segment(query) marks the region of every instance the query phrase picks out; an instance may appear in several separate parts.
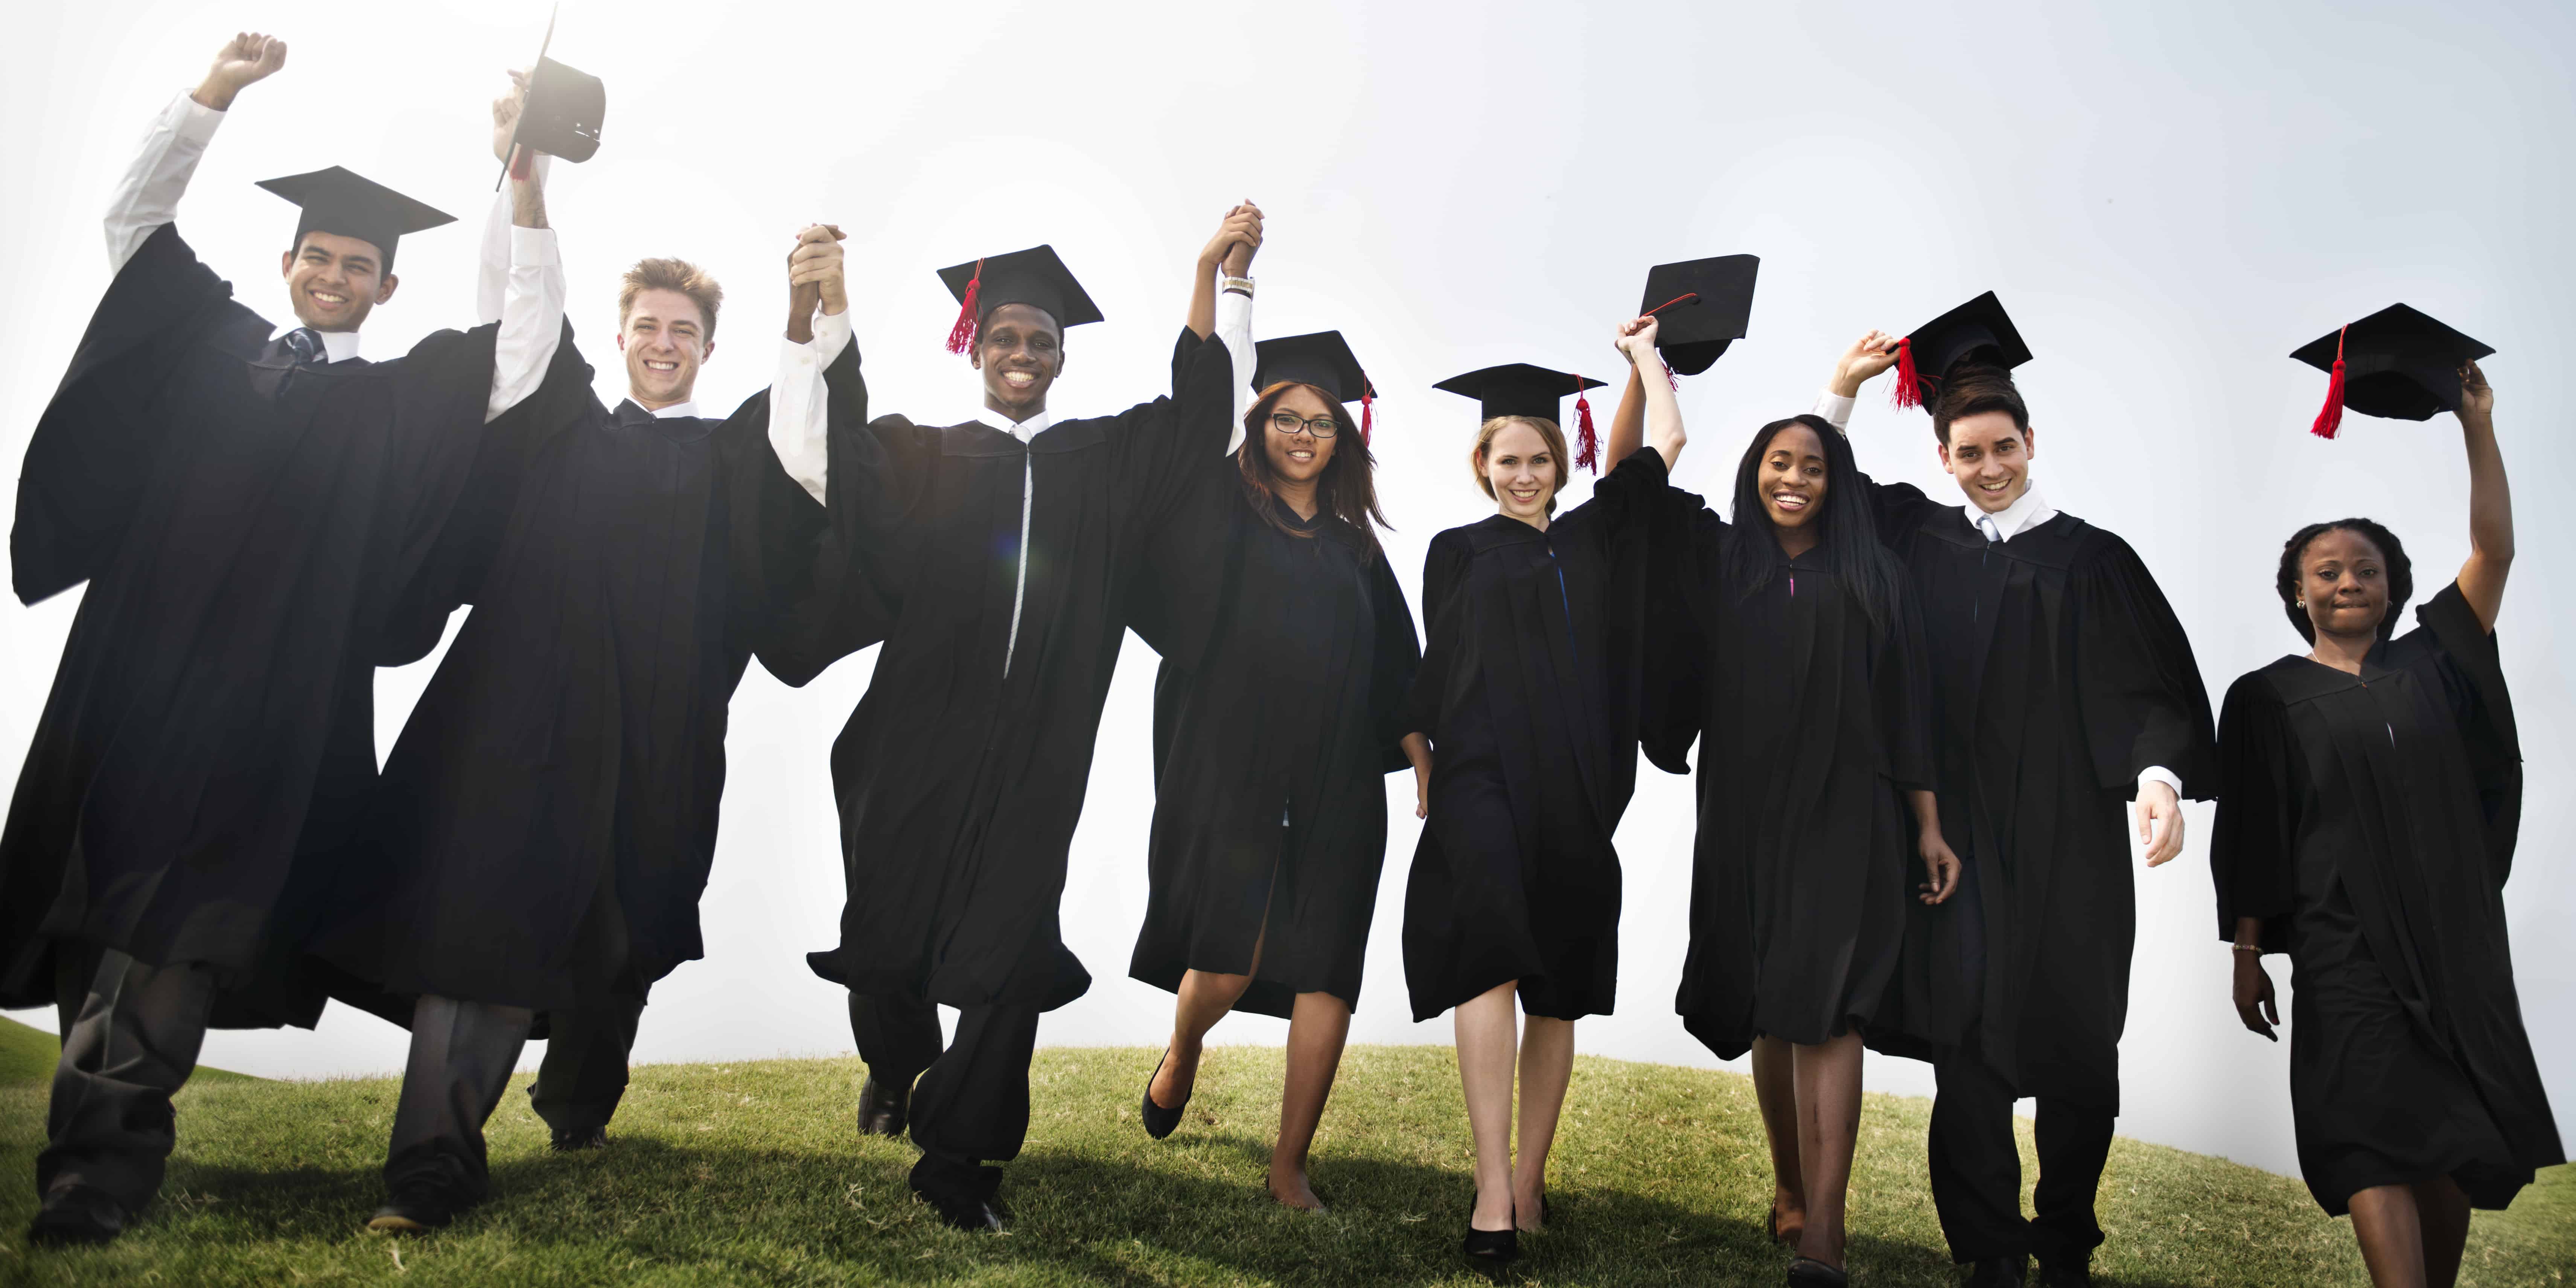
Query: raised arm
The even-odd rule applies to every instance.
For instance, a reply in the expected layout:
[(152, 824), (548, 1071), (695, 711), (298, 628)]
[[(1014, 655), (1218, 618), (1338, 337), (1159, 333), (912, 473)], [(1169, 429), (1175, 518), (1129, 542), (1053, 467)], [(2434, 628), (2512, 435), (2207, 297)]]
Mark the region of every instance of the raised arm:
[(153, 124), (114, 193), (104, 222), (110, 272), (120, 271), (155, 230), (175, 221), (177, 204), (214, 133), (240, 90), (282, 69), (288, 53), (285, 41), (261, 33), (241, 32), (221, 48), (202, 83), (191, 93), (174, 98)]
[(1216, 233), (1200, 252), (1187, 319), (1188, 328), (1202, 339), (1212, 338), (1217, 328), (1218, 273), (1221, 269), (1226, 278), (1240, 279), (1248, 269), (1250, 259), (1260, 245), (1262, 216), (1258, 208), (1247, 201), (1230, 210)]
[(2507, 474), (2494, 435), (2492, 420), (2493, 392), (2479, 367), (2472, 361), (2460, 367), (2461, 395), (2459, 411), (2470, 472), (2470, 525), (2471, 553), (2457, 577), (2461, 593), (2485, 630), (2493, 632), (2514, 551), (2512, 508)]
[(1848, 425), (1861, 385), (1895, 365), (1897, 354), (1897, 338), (1873, 328), (1855, 342), (1839, 357), (1814, 412), (1848, 434)]
[[(535, 393), (544, 380), (561, 341), (567, 292), (554, 233), (548, 225), (543, 195), (545, 156), (522, 148), (514, 154), (510, 145), (528, 81), (525, 72), (511, 71), (513, 89), (492, 102), (495, 157), (511, 164), (508, 195), (511, 208), (507, 275), (497, 313), (499, 325), (486, 421), (494, 420)], [(484, 271), (488, 277), (491, 239), (487, 232)]]
[[(768, 434), (771, 447), (785, 472), (819, 503), (827, 496), (830, 401), (824, 373), (852, 341), (844, 272), (843, 233), (835, 225), (815, 224), (801, 231), (788, 259), (790, 306), (777, 374), (772, 386)], [(863, 418), (865, 409), (848, 409)]]
[[(1660, 321), (1648, 315), (1620, 325), (1618, 344), (1633, 365), (1629, 390), (1642, 394), (1644, 405), (1643, 421), (1648, 444), (1659, 452), (1667, 469), (1675, 464), (1687, 438), (1674, 389), (1655, 343)], [(1618, 424), (1614, 421), (1613, 461), (1624, 460), (1627, 453), (1619, 452)], [(1625, 416), (1629, 398), (1623, 393), (1620, 415)]]

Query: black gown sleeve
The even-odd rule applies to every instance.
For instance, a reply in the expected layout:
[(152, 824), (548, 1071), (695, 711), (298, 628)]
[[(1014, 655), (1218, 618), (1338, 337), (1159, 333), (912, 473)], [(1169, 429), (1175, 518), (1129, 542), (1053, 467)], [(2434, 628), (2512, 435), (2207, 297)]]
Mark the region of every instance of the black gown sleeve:
[(2446, 700), (2456, 721), (2486, 823), (2486, 850), (2498, 889), (2508, 880), (2517, 839), (2523, 792), (2523, 767), (2510, 691), (2503, 674), (2496, 635), (2482, 626), (2454, 581), (2417, 610), (2419, 628), (2432, 634), (2440, 665)]
[(1899, 791), (1937, 791), (1936, 756), (1933, 751), (1931, 680), (1928, 645), (1919, 602), (1910, 585), (1901, 585), (1897, 601), (1897, 620), (1879, 636), (1872, 674), (1876, 714), (1887, 758), (1886, 774)]
[(1671, 504), (1665, 497), (1670, 472), (1661, 451), (1644, 445), (1595, 482), (1590, 499), (1557, 520), (1556, 524), (1596, 528), (1602, 541), (1612, 542), (1649, 524)]
[(1436, 535), (1426, 552), (1423, 578), (1424, 652), (1410, 688), (1400, 723), (1405, 727), (1399, 737), (1416, 733), (1431, 735), (1437, 731), (1451, 665), (1461, 644), (1464, 593), (1472, 554), (1464, 537), (1453, 530)]
[(2150, 766), (2164, 766), (2182, 779), (2182, 798), (2205, 800), (2212, 796), (2215, 744), (2205, 689), (2188, 638), (2149, 570), (2123, 540), (2104, 532), (2103, 545), (2071, 573), (2069, 592), (2076, 616), (2076, 662), (2079, 711), (2100, 788), (2134, 794), (2137, 775)]
[[(781, 682), (800, 686), (818, 672), (801, 646), (808, 638), (791, 619), (791, 609), (811, 597), (827, 523), (826, 508), (787, 473), (770, 442), (771, 397), (766, 389), (747, 400), (720, 429), (728, 527), (725, 537), (732, 576), (728, 606), (739, 638)], [(866, 424), (867, 393), (856, 342), (846, 345), (825, 368), (827, 442), (831, 427), (853, 430)], [(856, 648), (882, 639), (883, 623), (843, 620), (844, 641)], [(869, 606), (864, 595), (844, 605)]]
[(1422, 651), (1410, 608), (1383, 549), (1369, 559), (1368, 587), (1376, 633), (1372, 651), (1370, 693), (1372, 727), (1381, 750), (1381, 772), (1392, 773), (1410, 768), (1410, 761), (1402, 749), (1411, 691), (1422, 660)]
[(23, 461), (11, 540), (13, 588), (30, 605), (88, 579), (115, 549), (149, 476), (140, 464), (156, 454), (173, 427), (171, 381), (187, 379), (186, 351), (209, 341), (251, 354), (271, 328), (232, 297), (230, 286), (200, 262), (172, 224), (153, 232), (114, 278), (85, 331), (69, 369), (37, 425)]
[(1875, 525), (1882, 544), (1900, 548), (1938, 509), (1953, 508), (1933, 501), (1912, 483), (1878, 484), (1863, 472), (1858, 481), (1863, 494), (1870, 498)]
[(1704, 731), (1709, 660), (1717, 614), (1726, 610), (1713, 579), (1723, 566), (1723, 550), (1735, 531), (1694, 493), (1665, 485), (1648, 526), (1648, 576), (1638, 732), (1641, 750), (1651, 764), (1671, 774), (1689, 774), (1689, 752)]
[(1201, 338), (1184, 326), (1177, 338), (1173, 363), (1175, 386), (1171, 396), (1138, 406), (1112, 419), (1106, 430), (1118, 460), (1117, 477), (1126, 489), (1132, 509), (1124, 518), (1130, 532), (1150, 532), (1163, 525), (1177, 505), (1208, 478), (1209, 462), (1224, 459), (1233, 403), (1231, 354), (1220, 341)]
[(2210, 859), (2217, 903), (2219, 937), (2232, 940), (2240, 916), (2263, 919), (2262, 946), (2267, 953), (2285, 950), (2295, 898), (2294, 849), (2298, 828), (2293, 749), (2284, 706), (2264, 671), (2241, 676), (2226, 695), (2218, 733), (2217, 804)]
[(806, 592), (785, 609), (761, 652), (763, 665), (784, 683), (799, 687), (839, 659), (883, 641), (902, 610), (904, 570), (915, 565), (915, 543), (947, 537), (931, 504), (931, 485), (941, 454), (941, 432), (893, 414), (861, 423), (855, 414), (845, 419), (836, 405), (829, 413), (824, 531)]

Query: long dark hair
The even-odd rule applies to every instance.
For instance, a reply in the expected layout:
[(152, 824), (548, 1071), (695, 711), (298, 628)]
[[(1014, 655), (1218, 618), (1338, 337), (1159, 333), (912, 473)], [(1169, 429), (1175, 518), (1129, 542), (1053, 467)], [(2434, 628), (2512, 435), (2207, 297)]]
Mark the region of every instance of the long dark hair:
[(1277, 477), (1267, 457), (1268, 420), (1285, 394), (1298, 388), (1311, 392), (1330, 409), (1339, 428), (1331, 457), (1317, 480), (1317, 513), (1338, 519), (1363, 537), (1365, 561), (1381, 554), (1375, 529), (1391, 528), (1375, 495), (1373, 480), (1373, 455), (1343, 403), (1322, 388), (1306, 383), (1281, 381), (1262, 390), (1244, 421), (1246, 439), (1236, 458), (1248, 505), (1258, 517), (1281, 531), (1300, 538), (1314, 535), (1289, 524), (1278, 512)]
[(2313, 646), (2316, 627), (2306, 610), (2300, 606), (2304, 555), (2315, 539), (2331, 531), (2344, 530), (2358, 534), (2378, 548), (2387, 572), (2387, 609), (2377, 628), (2380, 639), (2391, 638), (2403, 607), (2413, 595), (2411, 560), (2394, 532), (2373, 520), (2358, 517), (2310, 524), (2296, 531), (2284, 545), (2276, 576), (2276, 588), (2291, 624)]
[(1881, 545), (1853, 453), (1845, 437), (1827, 421), (1810, 413), (1762, 425), (1744, 452), (1736, 476), (1732, 512), (1737, 534), (1725, 551), (1721, 570), (1729, 587), (1739, 596), (1749, 596), (1770, 583), (1781, 560), (1776, 527), (1760, 497), (1761, 465), (1774, 438), (1790, 427), (1806, 427), (1823, 443), (1828, 478), (1822, 508), (1810, 522), (1817, 527), (1822, 559), (1878, 631), (1889, 631), (1897, 620), (1902, 573), (1892, 555)]

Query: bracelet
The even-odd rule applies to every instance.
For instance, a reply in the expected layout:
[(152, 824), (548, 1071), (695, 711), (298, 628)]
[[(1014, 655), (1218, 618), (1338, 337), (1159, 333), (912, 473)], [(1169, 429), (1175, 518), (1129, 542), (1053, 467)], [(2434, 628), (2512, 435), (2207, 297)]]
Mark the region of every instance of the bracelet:
[(2235, 943), (2231, 945), (2233, 951), (2241, 953), (2253, 953), (2259, 955), (2264, 951), (2259, 944)]
[(1219, 279), (1219, 285), (1222, 290), (1231, 291), (1250, 297), (1254, 291), (1254, 282), (1251, 278), (1226, 276)]

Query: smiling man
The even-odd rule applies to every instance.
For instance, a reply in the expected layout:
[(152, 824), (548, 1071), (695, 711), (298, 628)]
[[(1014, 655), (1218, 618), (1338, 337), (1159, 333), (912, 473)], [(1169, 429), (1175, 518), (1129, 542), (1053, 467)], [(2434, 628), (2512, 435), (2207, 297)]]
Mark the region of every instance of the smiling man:
[[(1939, 1085), (1928, 1144), (1932, 1191), (1954, 1261), (1971, 1264), (1970, 1285), (2019, 1285), (2034, 1254), (2045, 1285), (2088, 1285), (2090, 1252), (2103, 1241), (2094, 1202), (2119, 1106), (2118, 1045), (2125, 1022), (2136, 913), (2122, 805), (2133, 797), (2148, 867), (2169, 862), (2184, 845), (2179, 797), (2208, 798), (2216, 765), (2209, 706), (2188, 640), (2148, 569), (2121, 538), (2050, 506), (2031, 481), (2038, 436), (2010, 371), (2031, 355), (1991, 292), (1899, 339), (1872, 331), (1844, 355), (1817, 413), (1841, 427), (1864, 380), (1902, 363), (1900, 396), (1918, 389), (1931, 412), (1941, 462), (1963, 491), (1965, 506), (1938, 504), (1908, 484), (1875, 486), (1880, 534), (1905, 563), (1925, 622), (1935, 689), (1938, 808), (1943, 834), (1964, 863), (1956, 898), (1911, 904), (1902, 965), (1869, 1041), (1877, 1050), (1933, 1061)], [(2011, 1112), (2015, 1097), (2036, 1097), (2039, 1165), (2034, 1219), (2023, 1218)]]
[[(1186, 327), (1177, 340), (1174, 394), (1109, 417), (1055, 419), (1048, 396), (1065, 367), (1064, 331), (1102, 316), (1050, 247), (1041, 246), (943, 271), (962, 308), (950, 342), (983, 373), (984, 407), (966, 422), (934, 429), (891, 415), (829, 440), (827, 591), (883, 595), (891, 615), (871, 685), (832, 751), (848, 888), (838, 948), (811, 955), (816, 973), (850, 988), (853, 1029), (871, 1076), (862, 1096), (861, 1130), (910, 1134), (924, 1152), (910, 1183), (952, 1226), (998, 1228), (998, 1163), (1018, 1154), (1029, 1120), (1028, 1066), (1041, 1014), (1081, 996), (1090, 977), (1062, 942), (1057, 910), (1100, 717), (1128, 618), (1122, 607), (1145, 541), (1227, 443), (1235, 401), (1227, 348)], [(1209, 292), (1227, 249), (1259, 240), (1258, 211), (1234, 210), (1200, 258), (1198, 291)], [(935, 1003), (961, 1009), (955, 1037), (943, 1053)]]
[(450, 218), (338, 167), (261, 185), (302, 207), (280, 267), (297, 327), (278, 337), (199, 261), (174, 224), (176, 201), (236, 94), (285, 65), (285, 42), (246, 32), (226, 44), (200, 86), (165, 109), (121, 183), (105, 224), (114, 279), (27, 450), (12, 541), (14, 588), (27, 603), (87, 583), (0, 840), (0, 1005), (58, 1004), (64, 1039), (37, 1176), (44, 1203), (29, 1232), (38, 1243), (111, 1239), (156, 1192), (174, 1139), (170, 1097), (187, 1079), (208, 1026), (312, 1025), (323, 1003), (318, 984), (296, 968), (374, 777), (372, 671), (401, 660), (389, 629), (395, 605), (447, 523), (477, 459), (507, 435), (495, 422), (536, 388), (560, 335), (561, 296), (532, 265), (516, 306), (498, 326), (432, 334), (406, 355), (376, 363), (359, 356), (359, 327), (396, 294), (396, 240)]

